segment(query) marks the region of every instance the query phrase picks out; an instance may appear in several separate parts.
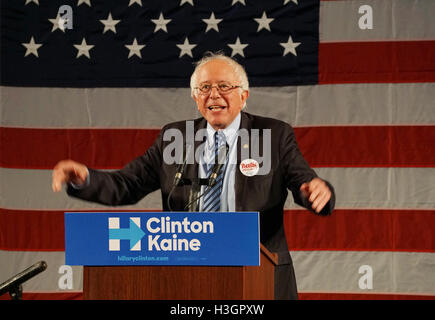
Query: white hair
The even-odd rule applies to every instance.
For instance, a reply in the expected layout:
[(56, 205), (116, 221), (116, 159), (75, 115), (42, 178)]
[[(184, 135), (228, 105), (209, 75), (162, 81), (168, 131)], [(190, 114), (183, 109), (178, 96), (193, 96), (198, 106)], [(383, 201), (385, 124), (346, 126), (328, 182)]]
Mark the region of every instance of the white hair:
[(233, 59), (220, 52), (215, 53), (211, 52), (206, 52), (201, 60), (195, 63), (196, 66), (191, 76), (190, 82), (191, 92), (191, 96), (194, 97), (195, 93), (194, 94), (195, 89), (193, 88), (197, 87), (197, 74), (200, 68), (205, 64), (213, 60), (218, 60), (216, 59), (222, 60), (226, 62), (233, 68), (235, 73), (239, 79), (241, 88), (239, 88), (240, 92), (249, 90), (249, 83), (247, 75), (245, 70), (243, 66)]

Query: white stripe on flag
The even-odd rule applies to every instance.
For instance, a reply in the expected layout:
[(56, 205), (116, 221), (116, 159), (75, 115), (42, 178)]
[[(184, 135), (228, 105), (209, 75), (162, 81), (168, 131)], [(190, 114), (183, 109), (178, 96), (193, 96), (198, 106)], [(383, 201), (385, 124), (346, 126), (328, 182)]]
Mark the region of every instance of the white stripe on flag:
[[(375, 251), (292, 251), (291, 255), (293, 260), (299, 292), (321, 292), (376, 293), (392, 293), (435, 294), (435, 253), (403, 252)], [(369, 285), (369, 271), (372, 275), (372, 289)]]
[[(192, 119), (200, 116), (194, 102), (190, 97), (190, 89), (114, 88), (78, 89), (1, 87), (2, 114), (1, 125), (5, 127), (46, 128), (160, 128), (169, 122)], [(435, 83), (406, 83), (402, 84), (356, 84), (274, 87), (252, 87), (246, 111), (251, 113), (283, 120), (295, 126), (352, 125), (406, 125), (435, 124), (435, 114), (432, 109), (435, 104)]]

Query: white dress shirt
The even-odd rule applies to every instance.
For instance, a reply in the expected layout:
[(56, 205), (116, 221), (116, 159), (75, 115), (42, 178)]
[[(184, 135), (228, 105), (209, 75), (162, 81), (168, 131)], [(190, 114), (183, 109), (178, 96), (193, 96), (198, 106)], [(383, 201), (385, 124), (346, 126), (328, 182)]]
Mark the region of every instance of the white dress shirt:
[[(237, 143), (238, 131), (240, 127), (241, 116), (240, 113), (227, 128), (221, 130), (225, 136), (226, 142), (229, 146), (229, 153), (226, 168), (224, 175), (223, 185), (221, 197), (221, 205), (220, 210), (234, 212), (235, 210), (235, 172), (237, 164)], [(198, 172), (199, 178), (207, 178), (206, 171), (207, 173), (207, 163), (214, 163), (215, 157), (215, 144), (214, 135), (216, 131), (208, 122), (207, 124), (207, 135), (205, 143), (204, 153), (200, 158), (199, 168)], [(202, 211), (203, 205), (203, 196), (200, 199), (200, 211)], [(206, 190), (206, 186), (202, 186), (201, 193), (202, 193)]]

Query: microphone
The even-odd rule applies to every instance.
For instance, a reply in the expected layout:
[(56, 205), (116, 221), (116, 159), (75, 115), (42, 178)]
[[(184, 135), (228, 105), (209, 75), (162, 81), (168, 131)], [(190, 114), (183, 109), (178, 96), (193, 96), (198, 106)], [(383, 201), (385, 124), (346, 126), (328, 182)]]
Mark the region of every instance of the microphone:
[(186, 152), (185, 157), (183, 163), (178, 165), (176, 174), (175, 175), (173, 185), (175, 187), (179, 185), (185, 170), (186, 165), (188, 157), (190, 154), (191, 150), (191, 146), (189, 143), (186, 148)]
[(0, 285), (0, 296), (7, 292), (10, 292), (15, 291), (17, 287), (18, 287), (23, 283), (36, 275), (44, 271), (47, 267), (47, 263), (44, 261), (40, 261), (31, 266), (23, 271), (17, 274), (8, 280), (1, 284)]
[(228, 155), (229, 150), (229, 146), (226, 142), (225, 147), (225, 152), (222, 152), (223, 146), (218, 151), (218, 153), (215, 159), (215, 163), (212, 169), (212, 171), (209, 177), (208, 184), (210, 188), (214, 186), (216, 182), (218, 176), (222, 168), (225, 164), (227, 155)]
[(172, 195), (175, 190), (178, 185), (179, 187), (181, 180), (182, 182), (182, 177), (184, 173), (187, 162), (187, 160), (190, 154), (193, 145), (189, 144), (186, 146), (186, 150), (185, 157), (183, 163), (179, 164), (177, 168), (176, 174), (175, 174), (172, 188), (170, 192), (169, 193), (167, 200), (167, 204), (169, 211), (172, 211), (172, 208), (170, 202)]

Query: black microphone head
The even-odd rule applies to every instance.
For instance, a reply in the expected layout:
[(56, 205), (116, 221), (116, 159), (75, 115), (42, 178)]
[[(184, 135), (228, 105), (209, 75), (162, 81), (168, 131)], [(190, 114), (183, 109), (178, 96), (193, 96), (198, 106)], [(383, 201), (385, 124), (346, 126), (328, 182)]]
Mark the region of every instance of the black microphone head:
[(175, 187), (179, 185), (182, 179), (186, 165), (188, 158), (190, 155), (192, 147), (189, 143), (186, 147), (186, 151), (183, 162), (178, 165), (176, 173), (174, 177), (173, 186)]
[(23, 282), (44, 271), (47, 267), (47, 263), (44, 261), (39, 261), (20, 273), (18, 276), (24, 281), (21, 282)]
[(209, 179), (208, 180), (208, 185), (209, 187), (213, 187), (215, 185), (217, 178), (218, 174), (213, 172), (210, 175)]
[(45, 261), (41, 261), (36, 264), (41, 271), (41, 272), (45, 270), (46, 270), (47, 266), (47, 263)]

